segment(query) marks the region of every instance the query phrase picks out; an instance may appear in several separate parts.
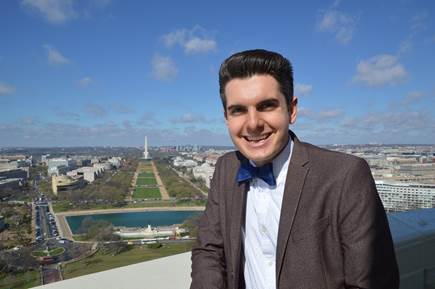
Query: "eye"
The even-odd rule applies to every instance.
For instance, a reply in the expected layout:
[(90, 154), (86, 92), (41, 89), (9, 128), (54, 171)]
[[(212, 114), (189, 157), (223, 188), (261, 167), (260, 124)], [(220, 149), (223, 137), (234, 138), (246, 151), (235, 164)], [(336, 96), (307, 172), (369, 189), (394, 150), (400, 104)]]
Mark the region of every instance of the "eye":
[(274, 99), (269, 99), (271, 100), (266, 100), (262, 102), (257, 105), (257, 110), (260, 111), (267, 111), (272, 110), (279, 106), (279, 104), (278, 100)]
[(242, 106), (232, 106), (228, 108), (228, 111), (230, 115), (235, 116), (239, 115), (245, 112), (246, 110), (247, 109)]

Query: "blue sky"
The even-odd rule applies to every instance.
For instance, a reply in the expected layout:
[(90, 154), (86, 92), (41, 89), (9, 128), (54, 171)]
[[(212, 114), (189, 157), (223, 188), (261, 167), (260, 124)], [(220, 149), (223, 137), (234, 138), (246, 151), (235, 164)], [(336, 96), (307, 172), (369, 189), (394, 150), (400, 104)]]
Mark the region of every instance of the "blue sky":
[(317, 144), (406, 143), (435, 143), (435, 1), (287, 1), (249, 1), (237, 3), (233, 1), (148, 1), (96, 0), (85, 1), (58, 0), (0, 1), (0, 146), (85, 146), (89, 145), (142, 146), (144, 135), (148, 135), (149, 145), (188, 144), (213, 145), (230, 145), (218, 92), (218, 70), (222, 61), (232, 53), (245, 49), (262, 48), (280, 52), (293, 63), (296, 91), (299, 101), (299, 115), (293, 129), (300, 139)]

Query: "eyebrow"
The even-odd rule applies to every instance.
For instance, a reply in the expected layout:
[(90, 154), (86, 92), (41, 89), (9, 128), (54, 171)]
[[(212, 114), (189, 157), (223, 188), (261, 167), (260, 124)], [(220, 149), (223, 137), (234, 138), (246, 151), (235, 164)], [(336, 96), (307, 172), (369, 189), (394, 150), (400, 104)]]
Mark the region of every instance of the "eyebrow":
[[(279, 100), (273, 97), (272, 98), (266, 99), (261, 101), (254, 106), (256, 107), (267, 104), (273, 104), (275, 105), (279, 103)], [(240, 104), (234, 104), (227, 107), (227, 110), (230, 110), (236, 108), (243, 108), (247, 106)]]
[(227, 110), (231, 110), (235, 108), (241, 108), (246, 107), (246, 106), (239, 104), (233, 104), (235, 105), (231, 105), (227, 107)]
[(257, 107), (263, 105), (275, 105), (279, 104), (279, 100), (275, 98), (269, 98), (271, 99), (267, 99), (260, 102), (255, 106)]

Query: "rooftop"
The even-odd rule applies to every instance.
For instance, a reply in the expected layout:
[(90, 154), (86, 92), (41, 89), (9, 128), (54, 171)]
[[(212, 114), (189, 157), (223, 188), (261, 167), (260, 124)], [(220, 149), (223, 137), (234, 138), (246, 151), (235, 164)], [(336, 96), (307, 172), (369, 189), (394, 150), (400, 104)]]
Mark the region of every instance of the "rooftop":
[[(435, 258), (430, 257), (435, 253), (435, 209), (421, 209), (413, 211), (387, 214), (393, 238), (401, 276), (401, 289), (415, 289), (430, 288), (435, 285), (435, 281), (428, 277), (435, 273)], [(66, 280), (59, 282), (37, 287), (43, 289), (57, 288), (82, 289), (100, 288), (111, 289), (134, 288), (161, 289), (188, 289), (191, 281), (190, 273), (191, 269), (191, 252), (185, 253), (101, 272)], [(427, 272), (426, 276), (420, 272)]]
[(430, 209), (420, 209), (412, 211), (393, 213), (389, 213), (388, 216), (389, 223), (394, 242), (396, 247), (410, 242), (414, 242), (420, 239), (423, 239), (435, 235), (435, 208)]

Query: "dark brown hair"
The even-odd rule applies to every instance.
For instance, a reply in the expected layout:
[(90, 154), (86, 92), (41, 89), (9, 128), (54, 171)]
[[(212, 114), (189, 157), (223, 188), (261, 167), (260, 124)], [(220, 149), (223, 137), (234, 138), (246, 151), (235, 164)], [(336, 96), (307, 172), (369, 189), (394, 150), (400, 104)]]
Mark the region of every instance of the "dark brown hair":
[(278, 53), (260, 49), (253, 50), (248, 50), (236, 53), (232, 55), (223, 62), (220, 68), (219, 75), (220, 96), (225, 110), (226, 110), (226, 106), (225, 85), (231, 80), (237, 78), (247, 78), (256, 75), (270, 75), (278, 82), (281, 92), (285, 97), (287, 105), (289, 105), (293, 97), (293, 72), (291, 64), (285, 57)]

